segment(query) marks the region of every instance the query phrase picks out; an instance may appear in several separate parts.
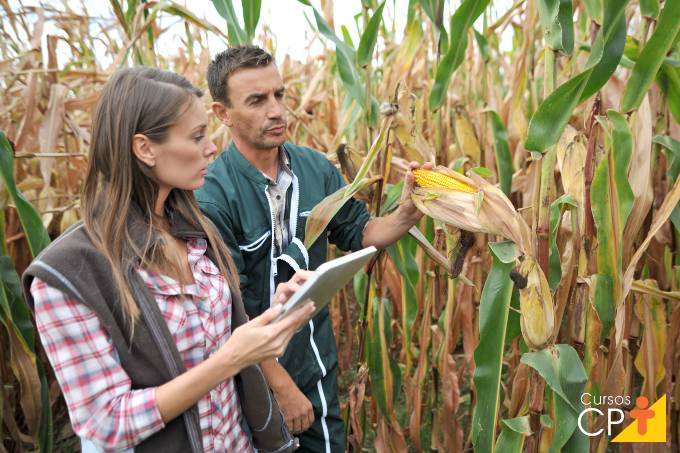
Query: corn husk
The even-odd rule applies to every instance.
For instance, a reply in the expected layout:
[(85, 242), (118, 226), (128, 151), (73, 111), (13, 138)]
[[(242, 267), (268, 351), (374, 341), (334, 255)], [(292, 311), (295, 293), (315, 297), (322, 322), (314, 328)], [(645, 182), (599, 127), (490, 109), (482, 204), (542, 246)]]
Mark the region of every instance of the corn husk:
[(435, 170), (475, 189), (471, 192), (453, 189), (445, 187), (438, 188), (432, 187), (415, 187), (412, 196), (413, 201), (420, 211), (437, 220), (463, 230), (497, 235), (515, 242), (522, 253), (534, 256), (530, 228), (501, 190), (473, 172), (466, 176), (442, 166), (438, 166)]
[(545, 276), (535, 259), (531, 256), (525, 256), (519, 267), (519, 272), (527, 281), (526, 287), (519, 290), (520, 300), (520, 325), (524, 340), (531, 348), (539, 349), (546, 345), (552, 335), (555, 323), (554, 314), (554, 305), (549, 285)]

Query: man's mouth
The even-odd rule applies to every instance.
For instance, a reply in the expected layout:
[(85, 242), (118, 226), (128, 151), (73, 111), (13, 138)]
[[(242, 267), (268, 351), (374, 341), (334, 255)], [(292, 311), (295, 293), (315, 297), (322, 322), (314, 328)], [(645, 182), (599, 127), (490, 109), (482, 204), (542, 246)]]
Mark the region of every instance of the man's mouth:
[(286, 127), (284, 124), (282, 124), (277, 126), (266, 129), (265, 133), (266, 132), (279, 134), (284, 132)]

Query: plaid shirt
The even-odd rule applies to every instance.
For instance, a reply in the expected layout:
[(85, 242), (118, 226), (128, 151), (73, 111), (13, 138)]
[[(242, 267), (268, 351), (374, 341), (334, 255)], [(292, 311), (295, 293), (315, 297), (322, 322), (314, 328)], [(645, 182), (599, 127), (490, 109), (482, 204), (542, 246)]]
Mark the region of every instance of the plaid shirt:
[[(110, 339), (95, 313), (83, 304), (36, 278), (32, 283), (31, 292), (35, 302), (35, 315), (38, 332), (65, 398), (74, 431), (82, 438), (92, 441), (97, 447), (106, 451), (119, 451), (131, 448), (164, 427), (156, 401), (154, 388), (132, 390), (130, 379), (121, 366)], [(188, 241), (188, 260), (196, 284), (182, 286), (171, 278), (146, 270), (137, 270), (154, 295), (187, 369), (196, 366), (218, 350), (229, 338), (231, 331), (231, 297), (228, 286), (217, 267), (205, 254), (207, 244), (204, 238)], [(216, 387), (198, 401), (204, 452), (253, 451), (249, 436), (241, 427), (242, 413), (234, 381), (232, 377)]]

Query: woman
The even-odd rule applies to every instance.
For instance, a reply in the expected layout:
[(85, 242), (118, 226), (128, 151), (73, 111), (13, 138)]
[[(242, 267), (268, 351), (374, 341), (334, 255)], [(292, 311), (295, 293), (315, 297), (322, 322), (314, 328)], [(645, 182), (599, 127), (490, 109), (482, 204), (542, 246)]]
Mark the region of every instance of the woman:
[(23, 276), (25, 292), (34, 309), (38, 331), (65, 398), (74, 430), (86, 445), (105, 451), (175, 452), (196, 451), (291, 451), (296, 447), (257, 363), (281, 355), (293, 334), (313, 312), (313, 305), (274, 323), (281, 305), (309, 275), (300, 272), (291, 283), (278, 286), (273, 307), (248, 323), (239, 292), (238, 275), (228, 252), (213, 226), (199, 211), (192, 191), (200, 187), (216, 148), (207, 135), (207, 115), (200, 99), (203, 93), (178, 74), (142, 67), (119, 70), (105, 85), (94, 116), (88, 169), (82, 197), (82, 221), (65, 232), (34, 260)]

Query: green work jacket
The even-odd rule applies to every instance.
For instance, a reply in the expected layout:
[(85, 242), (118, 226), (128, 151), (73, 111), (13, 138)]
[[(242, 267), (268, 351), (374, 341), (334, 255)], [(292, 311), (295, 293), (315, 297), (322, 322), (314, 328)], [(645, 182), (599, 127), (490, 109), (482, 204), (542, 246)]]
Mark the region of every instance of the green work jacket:
[[(229, 249), (238, 269), (243, 300), (248, 315), (252, 318), (269, 308), (277, 284), (286, 281), (299, 269), (314, 270), (327, 259), (327, 240), (343, 251), (355, 251), (362, 248), (363, 230), (370, 218), (364, 202), (352, 199), (345, 204), (330, 222), (326, 230), (308, 250), (304, 246), (306, 222), (311, 210), (322, 200), (345, 185), (342, 175), (328, 160), (325, 155), (317, 151), (287, 143), (283, 145), (283, 150), (288, 154), (293, 180), (287, 192), (286, 215), (289, 233), (292, 238), (284, 250), (278, 252), (274, 239), (273, 223), (274, 211), (267, 191), (268, 179), (246, 159), (233, 143), (210, 165), (203, 187), (196, 191), (196, 197), (202, 210), (217, 227)], [(302, 391), (307, 394), (316, 387), (318, 381), (337, 365), (337, 354), (328, 308), (325, 308), (294, 336), (285, 353), (279, 360)]]

